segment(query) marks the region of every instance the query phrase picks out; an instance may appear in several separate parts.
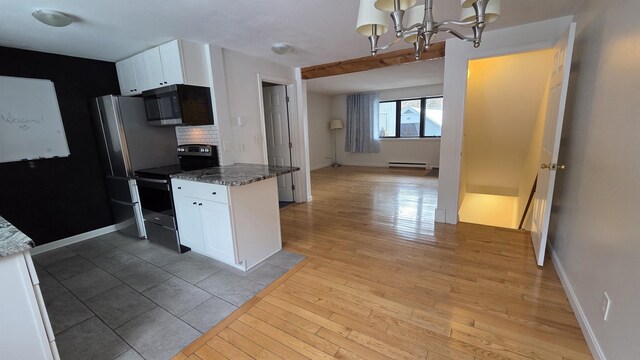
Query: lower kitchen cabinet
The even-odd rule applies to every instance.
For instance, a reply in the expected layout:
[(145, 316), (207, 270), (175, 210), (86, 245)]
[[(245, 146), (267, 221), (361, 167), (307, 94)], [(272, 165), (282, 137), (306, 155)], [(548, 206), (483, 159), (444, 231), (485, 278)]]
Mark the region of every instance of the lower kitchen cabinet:
[(227, 186), (172, 178), (172, 187), (179, 235), (181, 244), (189, 247), (194, 251), (228, 264), (242, 270), (247, 270), (281, 249), (281, 237), (276, 177), (240, 186)]
[(0, 258), (0, 286), (3, 294), (0, 309), (0, 358), (7, 359), (59, 360), (58, 353), (53, 332), (39, 286), (39, 281), (29, 251), (23, 252)]
[(188, 196), (174, 196), (175, 213), (181, 215), (176, 218), (179, 231), (180, 243), (185, 246), (189, 247), (192, 251), (204, 254), (205, 250), (204, 243), (204, 236), (202, 226), (201, 212), (196, 199)]

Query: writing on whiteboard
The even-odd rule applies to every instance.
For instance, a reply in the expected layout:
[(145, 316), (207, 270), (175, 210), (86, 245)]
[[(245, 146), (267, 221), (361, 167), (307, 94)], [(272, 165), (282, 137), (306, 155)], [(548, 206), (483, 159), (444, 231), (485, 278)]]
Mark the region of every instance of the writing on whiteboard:
[(22, 118), (14, 117), (10, 112), (6, 114), (0, 112), (0, 121), (9, 124), (13, 124), (17, 125), (17, 128), (24, 131), (29, 130), (33, 124), (34, 125), (41, 124), (45, 122), (43, 115), (40, 115), (40, 118)]

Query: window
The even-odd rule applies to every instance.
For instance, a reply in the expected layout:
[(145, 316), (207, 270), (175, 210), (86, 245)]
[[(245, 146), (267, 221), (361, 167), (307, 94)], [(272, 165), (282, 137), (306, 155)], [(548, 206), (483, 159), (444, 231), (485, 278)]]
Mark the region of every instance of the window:
[(443, 105), (443, 97), (426, 97), (414, 99), (402, 100), (396, 100), (380, 102), (379, 109), (379, 136), (382, 138), (409, 138), (432, 137), (440, 137), (441, 133)]

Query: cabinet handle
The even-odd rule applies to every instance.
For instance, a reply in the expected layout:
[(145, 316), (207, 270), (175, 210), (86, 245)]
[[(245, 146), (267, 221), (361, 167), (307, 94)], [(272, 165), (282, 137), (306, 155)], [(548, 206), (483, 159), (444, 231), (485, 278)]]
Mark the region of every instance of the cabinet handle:
[(178, 189), (182, 189), (179, 185), (178, 188)]
[(193, 202), (193, 205), (196, 205), (197, 203), (198, 202)]
[(167, 84), (167, 81), (164, 81), (164, 84)]
[(202, 206), (202, 203), (198, 203), (199, 206)]
[(164, 83), (160, 82), (159, 84), (162, 85)]
[(212, 192), (212, 195), (216, 195), (218, 193), (216, 192)]

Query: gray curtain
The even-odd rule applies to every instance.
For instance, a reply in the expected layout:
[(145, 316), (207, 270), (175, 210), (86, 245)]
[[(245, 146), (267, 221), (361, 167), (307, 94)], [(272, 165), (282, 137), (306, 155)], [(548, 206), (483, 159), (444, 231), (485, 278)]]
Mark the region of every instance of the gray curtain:
[(364, 93), (360, 94), (347, 95), (346, 137), (345, 142), (345, 151), (353, 153), (380, 153), (380, 145), (378, 127), (379, 105), (379, 95), (376, 93)]

